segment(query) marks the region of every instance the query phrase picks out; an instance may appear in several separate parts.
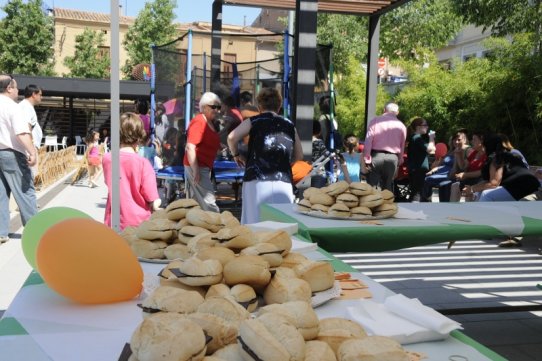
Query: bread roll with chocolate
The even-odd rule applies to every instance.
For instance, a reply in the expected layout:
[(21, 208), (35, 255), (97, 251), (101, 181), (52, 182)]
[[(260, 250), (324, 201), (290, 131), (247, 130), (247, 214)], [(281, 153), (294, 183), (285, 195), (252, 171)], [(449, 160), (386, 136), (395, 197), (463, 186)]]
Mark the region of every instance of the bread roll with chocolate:
[(333, 287), (335, 279), (334, 278), (334, 272), (332, 267), (330, 263), (322, 261), (306, 261), (296, 266), (294, 269), (298, 277), (308, 282), (311, 288), (311, 292), (317, 292), (326, 290)]
[(224, 247), (231, 249), (237, 252), (244, 248), (252, 246), (256, 243), (255, 236), (250, 228), (240, 225), (232, 228), (224, 228), (217, 232), (213, 237), (217, 242), (217, 246)]
[(250, 247), (243, 249), (240, 254), (243, 255), (256, 255), (260, 256), (270, 264), (268, 265), (272, 268), (278, 267), (281, 265), (283, 257), (282, 258), (282, 253), (284, 253), (284, 249), (280, 249), (277, 245), (271, 243), (263, 242)]
[(218, 232), (224, 226), (221, 219), (219, 214), (214, 212), (206, 211), (196, 208), (189, 210), (186, 214), (186, 218), (192, 225), (204, 228), (209, 230), (214, 233)]
[(231, 286), (238, 284), (246, 284), (257, 289), (264, 287), (268, 284), (271, 278), (271, 274), (269, 270), (269, 263), (259, 256), (247, 255), (241, 255), (227, 263), (224, 267), (224, 277), (225, 283)]
[(229, 211), (223, 211), (220, 215), (221, 222), (224, 226), (228, 228), (232, 228), (236, 226), (239, 226), (240, 224), (239, 220)]
[(305, 361), (337, 361), (336, 357), (333, 351), (327, 343), (320, 341), (314, 340), (306, 342), (305, 347), (306, 352), (305, 357)]
[(353, 219), (365, 219), (368, 217), (372, 217), (372, 210), (369, 208), (365, 206), (359, 206), (350, 209), (351, 215), (349, 216)]
[(276, 273), (263, 293), (264, 300), (266, 304), (283, 303), (291, 301), (303, 301), (309, 303), (311, 302), (311, 289), (309, 284), (304, 280), (297, 278), (282, 277), (277, 274)]
[(373, 209), (373, 216), (378, 217), (391, 217), (396, 214), (398, 210), (397, 205), (398, 204), (392, 203), (385, 203)]
[(142, 222), (137, 229), (136, 234), (139, 239), (150, 240), (160, 240), (170, 242), (168, 241), (172, 240), (173, 232), (172, 230), (176, 225), (170, 221), (166, 219), (158, 219), (150, 220)]
[(312, 307), (309, 303), (302, 301), (293, 301), (280, 304), (273, 304), (262, 307), (258, 310), (258, 314), (261, 315), (267, 313), (279, 314), (287, 319), (292, 324), (296, 327), (306, 341), (311, 340), (317, 337), (319, 329), (319, 320), (317, 315)]
[(167, 259), (172, 260), (178, 259), (185, 260), (191, 257), (191, 254), (189, 249), (188, 246), (187, 246), (183, 244), (178, 243), (167, 246), (164, 251), (164, 255)]
[(328, 215), (331, 217), (347, 218), (350, 217), (350, 209), (346, 204), (340, 203), (335, 203), (335, 204), (328, 208)]
[(373, 193), (373, 187), (367, 183), (365, 182), (354, 182), (350, 183), (349, 188), (350, 193), (351, 193), (358, 196), (365, 196)]
[(228, 248), (222, 247), (209, 247), (211, 248), (199, 249), (195, 255), (198, 258), (202, 260), (213, 259), (218, 260), (223, 266), (230, 261), (235, 258), (235, 253)]
[(218, 244), (214, 237), (215, 233), (209, 233), (207, 234), (200, 234), (192, 238), (187, 245), (189, 250), (191, 254), (195, 254), (201, 250), (213, 247)]
[(303, 199), (304, 199), (308, 200), (312, 194), (316, 194), (325, 193), (319, 188), (313, 187), (309, 187), (303, 191)]
[(378, 193), (376, 194), (372, 194), (364, 196), (361, 196), (359, 202), (360, 206), (364, 206), (372, 209), (384, 203), (381, 195)]
[(221, 283), (210, 286), (205, 295), (205, 299), (211, 298), (214, 297), (225, 297), (230, 296), (230, 287), (225, 284)]
[(178, 240), (182, 243), (187, 245), (190, 240), (194, 237), (201, 234), (210, 234), (211, 232), (207, 229), (200, 227), (189, 225), (182, 227), (178, 232)]
[(276, 340), (278, 340), (290, 355), (289, 360), (296, 360), (303, 361), (305, 357), (305, 341), (303, 337), (299, 332), (296, 327), (292, 324), (284, 317), (282, 315), (270, 313), (261, 314), (257, 319), (263, 324)]
[(206, 352), (206, 338), (202, 328), (197, 324), (189, 319), (185, 316), (175, 313), (158, 313), (145, 318), (143, 321), (136, 329), (133, 334), (130, 341), (130, 346), (134, 356), (140, 361), (154, 361), (158, 360), (169, 361), (197, 361), (203, 359)]
[(237, 343), (232, 343), (216, 351), (212, 356), (215, 357), (222, 359), (220, 360), (229, 361), (244, 361), (241, 354), (241, 350), (239, 344)]
[(235, 323), (230, 322), (218, 316), (212, 314), (196, 312), (188, 315), (188, 318), (202, 327), (206, 335), (211, 337), (211, 339), (207, 344), (207, 349), (206, 353), (209, 355), (228, 344), (235, 343), (238, 331), (238, 328)]
[(336, 355), (341, 344), (345, 341), (351, 339), (357, 339), (367, 337), (367, 336), (363, 328), (356, 323), (345, 319), (337, 318), (328, 318), (320, 320), (320, 329), (316, 339), (327, 343)]
[(160, 241), (154, 241), (156, 242), (145, 240), (139, 239), (134, 241), (130, 244), (130, 248), (135, 252), (136, 256), (151, 259), (163, 259), (165, 258), (164, 254), (165, 250), (168, 245), (166, 242)]
[(284, 250), (282, 256), (288, 254), (292, 247), (292, 241), (290, 235), (286, 231), (282, 230), (276, 230), (278, 231), (266, 232), (260, 232), (256, 233), (257, 238), (257, 242), (262, 243), (270, 243), (276, 245), (280, 249)]
[(224, 319), (231, 322), (237, 322), (237, 323), (250, 317), (250, 313), (242, 306), (235, 301), (232, 297), (210, 297), (212, 298), (205, 299), (203, 303), (199, 306), (197, 311), (203, 313), (209, 313), (215, 315)]
[(169, 269), (178, 279), (182, 283), (192, 286), (207, 286), (220, 283), (223, 277), (222, 272), (223, 268), (220, 262), (216, 260), (207, 260), (203, 261), (195, 257), (193, 257), (180, 264), (177, 274), (175, 269)]
[(381, 191), (381, 195), (385, 204), (390, 204), (394, 202), (394, 193), (386, 189), (385, 189)]
[(158, 312), (173, 312), (182, 314), (195, 313), (199, 306), (203, 303), (204, 299), (198, 292), (186, 290), (178, 288), (166, 286), (161, 286), (156, 289), (142, 302), (141, 307), (145, 316)]
[(326, 206), (330, 206), (335, 203), (335, 198), (325, 193), (316, 193), (311, 195), (309, 199), (309, 200), (312, 205), (312, 207), (317, 204)]
[(375, 361), (379, 360), (394, 361), (410, 361), (407, 353), (398, 342), (390, 338), (381, 336), (368, 336), (362, 339), (354, 339), (348, 340), (342, 343), (337, 352), (338, 357), (338, 361)]
[(342, 203), (351, 208), (355, 207), (359, 205), (359, 198), (355, 195), (351, 193), (342, 193), (337, 196), (336, 201), (338, 203)]
[(307, 199), (301, 199), (297, 204), (297, 210), (300, 212), (307, 212), (311, 210), (311, 206), (312, 206), (311, 202)]
[(284, 256), (283, 259), (281, 266), (282, 267), (292, 268), (301, 263), (308, 260), (308, 258), (303, 255), (303, 254), (295, 252), (291, 252)]
[(343, 180), (344, 181), (340, 181), (333, 183), (330, 184), (326, 187), (325, 187), (321, 189), (327, 194), (333, 197), (335, 197), (345, 192), (349, 189), (349, 183)]
[(328, 214), (327, 213), (329, 209), (329, 206), (324, 205), (320, 204), (312, 204), (311, 207), (311, 211), (318, 211), (324, 214)]
[(171, 220), (178, 221), (186, 217), (189, 210), (194, 209), (200, 209), (199, 203), (193, 199), (187, 198), (185, 199), (179, 199), (175, 201), (170, 203), (165, 209), (167, 213), (167, 218)]
[(237, 284), (231, 288), (230, 292), (230, 296), (238, 303), (242, 306), (249, 312), (254, 312), (258, 305), (258, 298), (253, 288), (247, 285), (243, 284)]

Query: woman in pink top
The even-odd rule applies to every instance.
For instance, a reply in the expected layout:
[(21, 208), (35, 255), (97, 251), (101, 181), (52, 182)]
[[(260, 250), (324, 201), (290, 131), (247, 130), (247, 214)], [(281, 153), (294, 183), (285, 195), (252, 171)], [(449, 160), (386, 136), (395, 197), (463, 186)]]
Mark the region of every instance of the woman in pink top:
[[(158, 194), (155, 173), (149, 161), (137, 154), (138, 145), (147, 137), (138, 115), (134, 113), (123, 113), (120, 118), (120, 149), (119, 153), (120, 173), (120, 182), (119, 186), (120, 198), (120, 225), (121, 231), (128, 226), (138, 226), (150, 217), (152, 211), (159, 208), (161, 201)], [(111, 196), (112, 192), (111, 171), (112, 164), (111, 153), (107, 153), (103, 160), (104, 176), (108, 191), (104, 223), (111, 227)]]

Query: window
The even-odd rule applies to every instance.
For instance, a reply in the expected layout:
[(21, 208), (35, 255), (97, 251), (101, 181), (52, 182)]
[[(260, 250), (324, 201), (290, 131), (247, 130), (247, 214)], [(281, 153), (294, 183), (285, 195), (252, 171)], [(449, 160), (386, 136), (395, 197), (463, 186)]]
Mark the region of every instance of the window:
[(224, 55), (224, 61), (222, 64), (222, 71), (225, 75), (228, 74), (232, 74), (233, 72), (233, 64), (237, 62), (236, 58), (236, 54), (226, 53)]

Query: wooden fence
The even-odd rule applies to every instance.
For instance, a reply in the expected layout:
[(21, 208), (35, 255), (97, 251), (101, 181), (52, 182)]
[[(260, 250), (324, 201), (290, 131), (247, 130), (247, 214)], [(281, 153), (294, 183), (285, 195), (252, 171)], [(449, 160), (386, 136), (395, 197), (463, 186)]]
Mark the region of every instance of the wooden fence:
[(38, 171), (34, 178), (34, 184), (37, 189), (42, 189), (52, 184), (63, 177), (77, 166), (76, 148), (73, 146), (67, 147), (61, 150), (48, 152), (46, 146), (42, 146), (38, 151)]

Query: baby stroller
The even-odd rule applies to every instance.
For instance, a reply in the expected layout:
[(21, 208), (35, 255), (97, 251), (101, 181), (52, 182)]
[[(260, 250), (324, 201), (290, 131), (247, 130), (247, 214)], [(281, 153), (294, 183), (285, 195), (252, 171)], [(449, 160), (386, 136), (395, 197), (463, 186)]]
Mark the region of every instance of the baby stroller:
[(401, 166), (399, 166), (396, 176), (394, 180), (394, 188), (395, 202), (409, 202), (410, 196), (410, 189), (409, 182), (410, 184), (407, 164), (407, 154), (404, 155), (404, 160)]
[(325, 151), (327, 152), (311, 164), (304, 161), (298, 161), (292, 166), (292, 170), (294, 187), (294, 193), (296, 197), (296, 202), (302, 199), (304, 190), (305, 190), (311, 186), (311, 178), (324, 172), (326, 175), (326, 184), (329, 180), (329, 174), (325, 169), (326, 164), (335, 159), (337, 155), (336, 152)]

